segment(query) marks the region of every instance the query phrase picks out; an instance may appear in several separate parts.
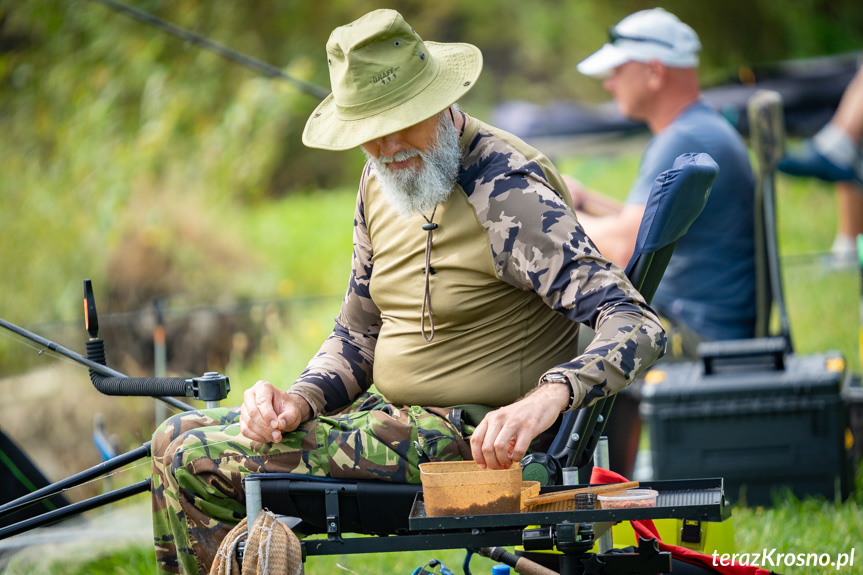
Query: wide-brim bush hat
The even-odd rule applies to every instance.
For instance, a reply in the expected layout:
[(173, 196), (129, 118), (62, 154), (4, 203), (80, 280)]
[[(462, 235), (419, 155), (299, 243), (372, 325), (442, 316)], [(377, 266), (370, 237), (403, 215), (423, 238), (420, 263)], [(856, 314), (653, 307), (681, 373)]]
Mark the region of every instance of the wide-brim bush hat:
[(698, 56), (701, 46), (698, 36), (694, 30), (675, 16), (661, 8), (656, 8), (637, 12), (626, 17), (609, 30), (609, 42), (577, 65), (578, 72), (590, 76), (605, 76), (615, 68), (629, 61), (645, 62), (658, 61), (669, 67), (689, 68), (697, 67), (699, 61)]
[(315, 110), (307, 121), (301, 140), (306, 146), (331, 150), (348, 150), (375, 139), (407, 128), (439, 113), (453, 104), (473, 87), (482, 69), (482, 54), (476, 46), (464, 43), (424, 42), (398, 12), (384, 9), (374, 11), (349, 24), (335, 29), (330, 36), (326, 47), (332, 92)]

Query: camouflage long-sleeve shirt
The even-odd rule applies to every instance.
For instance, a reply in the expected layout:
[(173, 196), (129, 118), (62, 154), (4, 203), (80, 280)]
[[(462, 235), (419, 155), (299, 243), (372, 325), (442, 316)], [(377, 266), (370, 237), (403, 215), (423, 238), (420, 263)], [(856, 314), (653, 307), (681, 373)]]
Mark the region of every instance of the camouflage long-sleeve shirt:
[[(434, 340), (425, 341), (421, 328), (425, 280), (426, 222), (419, 214), (408, 220), (397, 216), (384, 198), (372, 169), (366, 166), (359, 191), (354, 222), (354, 245), (350, 283), (332, 334), (290, 390), (308, 400), (316, 415), (340, 409), (373, 383), (394, 404), (443, 407), (471, 403), (495, 407), (512, 403), (536, 385), (544, 372), (566, 372), (575, 383), (572, 408), (585, 407), (600, 397), (620, 390), (663, 354), (666, 339), (657, 317), (619, 269), (601, 256), (576, 220), (564, 182), (549, 161), (540, 153), (514, 137), (471, 118), (461, 137), (462, 165), (453, 194), (435, 211), (431, 253), (430, 304), (435, 324)], [(578, 329), (581, 322), (593, 328), (597, 334), (583, 354), (577, 354)]]

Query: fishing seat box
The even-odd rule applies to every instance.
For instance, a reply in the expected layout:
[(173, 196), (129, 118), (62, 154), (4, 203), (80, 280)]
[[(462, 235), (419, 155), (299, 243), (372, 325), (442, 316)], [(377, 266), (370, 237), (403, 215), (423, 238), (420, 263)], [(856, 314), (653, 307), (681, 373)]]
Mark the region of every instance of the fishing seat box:
[(703, 343), (699, 348), (700, 361), (659, 364), (646, 378), (642, 391), (641, 415), (649, 427), (653, 479), (723, 477), (726, 495), (731, 501), (752, 506), (770, 505), (784, 493), (780, 486), (787, 486), (798, 499), (808, 495), (822, 495), (829, 500), (846, 499), (853, 488), (853, 468), (846, 446), (848, 408), (841, 394), (845, 375), (845, 361), (839, 352), (805, 355), (788, 353), (785, 337)]

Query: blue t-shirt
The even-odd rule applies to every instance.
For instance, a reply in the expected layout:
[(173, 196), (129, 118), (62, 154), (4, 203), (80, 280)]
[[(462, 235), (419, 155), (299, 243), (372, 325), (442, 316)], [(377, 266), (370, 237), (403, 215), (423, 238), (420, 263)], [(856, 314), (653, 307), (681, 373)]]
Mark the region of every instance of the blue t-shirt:
[(722, 340), (754, 337), (755, 318), (754, 199), (755, 181), (744, 142), (735, 129), (715, 111), (699, 101), (688, 108), (661, 132), (653, 137), (644, 152), (636, 181), (626, 200), (626, 204), (645, 204), (654, 181), (658, 174), (670, 168), (675, 158), (684, 153), (708, 153), (719, 166), (719, 172), (703, 211), (679, 242), (651, 304), (660, 312), (686, 325), (704, 338)]

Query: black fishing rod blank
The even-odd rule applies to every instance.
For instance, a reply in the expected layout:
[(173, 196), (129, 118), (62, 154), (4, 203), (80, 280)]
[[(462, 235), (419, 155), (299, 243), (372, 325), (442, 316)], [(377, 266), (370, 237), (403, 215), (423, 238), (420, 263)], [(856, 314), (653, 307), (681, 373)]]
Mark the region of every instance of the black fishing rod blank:
[(253, 70), (267, 77), (287, 81), (302, 92), (322, 100), (328, 96), (330, 92), (323, 87), (303, 81), (288, 75), (284, 71), (277, 67), (222, 45), (176, 25), (168, 22), (150, 14), (112, 0), (92, 0), (144, 23), (155, 27), (185, 41), (199, 46), (228, 60)]
[[(147, 442), (138, 448), (110, 459), (88, 469), (11, 501), (0, 506), (0, 518), (4, 517), (54, 495), (71, 488), (76, 487), (86, 482), (104, 475), (145, 457), (151, 456), (151, 443)], [(66, 506), (61, 509), (66, 509), (71, 506)]]
[(126, 377), (125, 375), (104, 365), (93, 362), (74, 351), (64, 347), (57, 343), (47, 339), (8, 321), (0, 318), (0, 326), (14, 333), (41, 345), (43, 347), (77, 362), (97, 372), (107, 376), (116, 377)]
[(49, 525), (78, 514), (106, 505), (113, 503), (137, 494), (146, 492), (151, 489), (150, 480), (146, 479), (134, 484), (76, 503), (72, 504), (14, 524), (0, 529), (0, 540), (20, 534), (35, 528)]
[[(92, 375), (93, 371), (106, 377), (117, 378), (130, 378), (118, 371), (84, 357), (76, 352), (25, 329), (0, 318), (0, 326), (14, 333), (37, 343), (45, 348), (77, 362), (89, 368)], [(189, 411), (194, 408), (172, 397), (157, 397), (155, 398), (183, 411)]]

